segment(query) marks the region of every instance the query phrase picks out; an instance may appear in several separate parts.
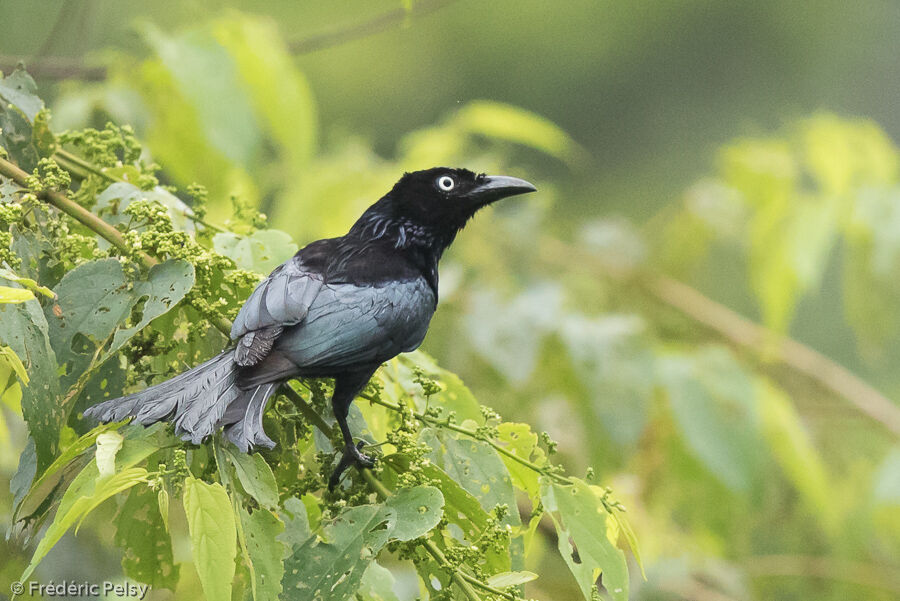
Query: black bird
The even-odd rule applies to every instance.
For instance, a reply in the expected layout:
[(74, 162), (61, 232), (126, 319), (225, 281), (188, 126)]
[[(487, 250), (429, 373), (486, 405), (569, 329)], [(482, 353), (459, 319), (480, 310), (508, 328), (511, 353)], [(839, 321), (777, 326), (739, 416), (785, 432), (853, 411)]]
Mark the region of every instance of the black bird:
[(276, 444), (264, 433), (261, 420), (269, 398), (282, 383), (294, 377), (327, 377), (335, 379), (332, 407), (344, 439), (343, 456), (329, 483), (333, 488), (341, 472), (352, 463), (370, 467), (373, 461), (356, 447), (346, 420), (350, 405), (381, 363), (421, 345), (438, 301), (438, 259), (477, 210), (501, 198), (536, 191), (531, 183), (513, 177), (479, 175), (464, 169), (436, 168), (405, 174), (387, 194), (367, 209), (345, 236), (316, 241), (303, 248), (260, 283), (242, 307), (230, 332), (236, 345), (204, 363), (165, 382), (128, 396), (101, 402), (83, 413), (106, 423), (132, 417), (143, 426), (162, 420), (174, 421), (177, 436), (197, 444), (222, 426), (228, 438), (245, 453), (255, 446), (271, 448)]

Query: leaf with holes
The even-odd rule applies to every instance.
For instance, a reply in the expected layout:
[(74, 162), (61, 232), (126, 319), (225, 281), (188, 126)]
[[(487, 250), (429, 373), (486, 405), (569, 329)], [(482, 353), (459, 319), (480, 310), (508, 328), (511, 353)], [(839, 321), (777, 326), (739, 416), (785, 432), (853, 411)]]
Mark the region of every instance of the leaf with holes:
[(0, 344), (8, 345), (25, 366), (30, 384), (22, 389), (21, 405), (23, 414), (35, 443), (37, 462), (37, 474), (41, 473), (53, 460), (57, 454), (60, 429), (65, 419), (65, 414), (59, 402), (59, 379), (57, 375), (57, 360), (48, 335), (48, 325), (38, 303), (29, 301), (21, 304), (0, 304)]
[(50, 329), (50, 338), (61, 366), (66, 366), (65, 375), (60, 378), (65, 388), (72, 386), (88, 367), (96, 352), (101, 363), (111, 356), (142, 328), (177, 304), (193, 286), (194, 278), (193, 266), (185, 261), (172, 260), (153, 266), (145, 279), (129, 283), (118, 260), (106, 259), (86, 263), (67, 273), (53, 291), (58, 295), (57, 304), (48, 308), (46, 313)]
[(425, 535), (440, 522), (443, 515), (444, 498), (440, 490), (432, 486), (419, 486), (414, 488), (400, 490), (386, 501), (385, 505), (393, 509), (397, 515), (396, 525), (391, 533), (391, 538), (403, 541), (408, 541)]
[(285, 563), (284, 594), (286, 598), (307, 599), (326, 598), (330, 601), (343, 601), (350, 598), (356, 591), (367, 568), (387, 542), (396, 524), (397, 514), (393, 509), (382, 505), (362, 505), (343, 510), (335, 520), (324, 527), (320, 536), (314, 535), (295, 550)]
[(285, 531), (285, 525), (275, 514), (265, 509), (259, 509), (250, 513), (242, 506), (239, 510), (239, 515), (249, 558), (252, 568), (253, 581), (251, 588), (255, 601), (278, 601), (282, 590), (282, 579), (284, 572), (283, 558), (285, 545), (277, 538)]
[(132, 488), (115, 521), (116, 528), (115, 541), (116, 545), (123, 549), (122, 566), (124, 574), (129, 578), (148, 584), (153, 588), (168, 588), (173, 590), (178, 581), (180, 567), (174, 563), (171, 539), (156, 503), (157, 493), (147, 486), (139, 486)]
[(545, 507), (551, 516), (557, 531), (559, 551), (575, 577), (586, 600), (590, 601), (594, 598), (592, 594), (598, 574), (602, 574), (602, 583), (615, 601), (628, 601), (628, 576), (624, 553), (615, 547), (608, 534), (611, 517), (605, 510), (595, 492), (583, 481), (573, 478), (571, 485), (564, 485), (542, 478), (542, 499)]

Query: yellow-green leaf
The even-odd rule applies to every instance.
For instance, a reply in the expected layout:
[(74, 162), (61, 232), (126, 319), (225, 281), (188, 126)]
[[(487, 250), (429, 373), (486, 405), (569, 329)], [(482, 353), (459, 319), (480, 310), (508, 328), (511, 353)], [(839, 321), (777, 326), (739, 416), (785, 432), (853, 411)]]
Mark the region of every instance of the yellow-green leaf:
[(189, 476), (184, 483), (183, 502), (189, 529), (194, 563), (207, 601), (230, 601), (235, 568), (236, 538), (236, 529), (233, 510), (227, 493), (221, 483), (210, 484)]

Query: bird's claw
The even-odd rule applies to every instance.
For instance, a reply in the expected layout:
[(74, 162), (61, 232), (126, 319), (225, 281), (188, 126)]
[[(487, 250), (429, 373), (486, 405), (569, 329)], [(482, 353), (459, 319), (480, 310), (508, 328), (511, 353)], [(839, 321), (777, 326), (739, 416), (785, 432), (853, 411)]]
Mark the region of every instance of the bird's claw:
[(375, 464), (375, 459), (362, 453), (361, 449), (366, 445), (365, 441), (360, 441), (356, 445), (350, 444), (345, 445), (340, 462), (330, 476), (328, 486), (330, 491), (334, 490), (340, 482), (340, 478), (343, 472), (353, 464), (361, 468), (372, 468)]

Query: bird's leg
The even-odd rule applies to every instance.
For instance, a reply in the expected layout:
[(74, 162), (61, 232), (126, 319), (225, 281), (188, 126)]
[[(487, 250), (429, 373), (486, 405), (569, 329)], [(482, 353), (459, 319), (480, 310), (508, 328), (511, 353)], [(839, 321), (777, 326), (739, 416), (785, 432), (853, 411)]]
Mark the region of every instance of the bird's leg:
[(344, 440), (344, 447), (341, 460), (329, 479), (329, 489), (333, 490), (339, 482), (341, 474), (349, 467), (354, 464), (361, 467), (373, 467), (374, 459), (362, 453), (361, 449), (365, 444), (364, 440), (355, 445), (347, 420), (351, 403), (366, 384), (374, 371), (361, 374), (355, 374), (336, 378), (334, 393), (332, 397), (332, 408)]

